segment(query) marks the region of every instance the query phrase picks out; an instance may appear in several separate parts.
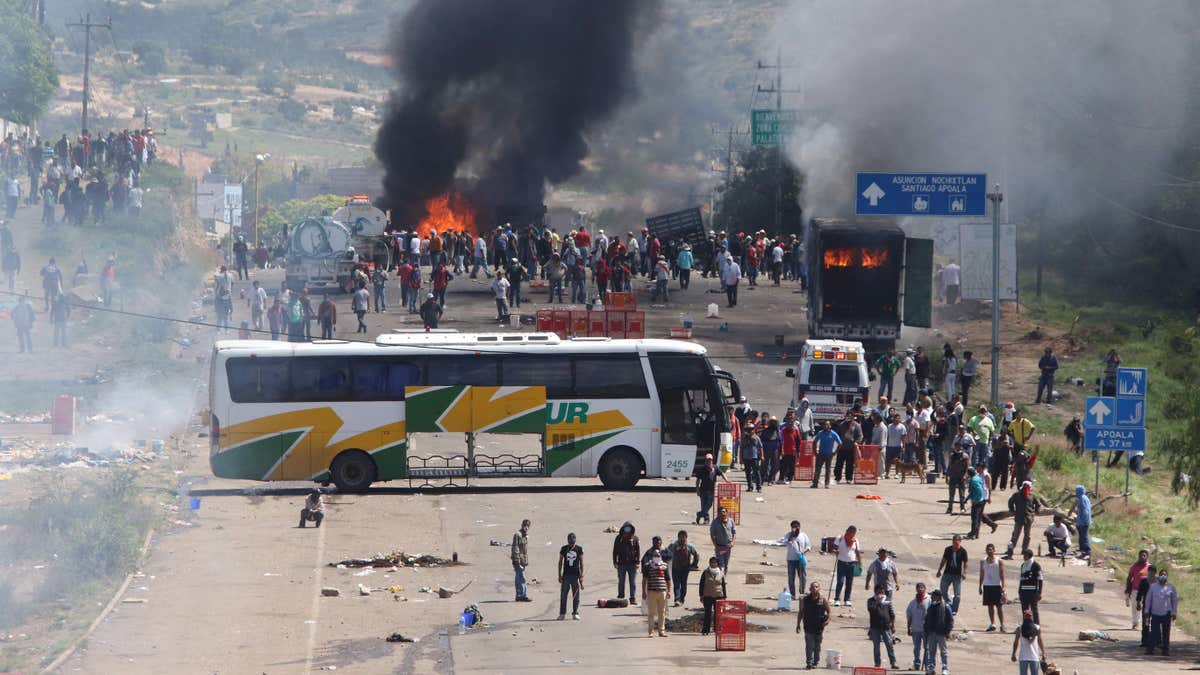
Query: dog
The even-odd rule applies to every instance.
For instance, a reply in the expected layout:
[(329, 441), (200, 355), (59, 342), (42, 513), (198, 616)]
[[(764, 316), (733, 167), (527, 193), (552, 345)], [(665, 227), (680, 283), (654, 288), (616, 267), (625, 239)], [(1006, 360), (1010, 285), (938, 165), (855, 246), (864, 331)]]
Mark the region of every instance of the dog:
[(915, 462), (906, 462), (901, 458), (897, 458), (888, 464), (887, 471), (890, 474), (898, 473), (901, 479), (901, 483), (905, 483), (907, 475), (911, 474), (917, 477), (919, 483), (923, 476), (925, 468), (922, 464)]

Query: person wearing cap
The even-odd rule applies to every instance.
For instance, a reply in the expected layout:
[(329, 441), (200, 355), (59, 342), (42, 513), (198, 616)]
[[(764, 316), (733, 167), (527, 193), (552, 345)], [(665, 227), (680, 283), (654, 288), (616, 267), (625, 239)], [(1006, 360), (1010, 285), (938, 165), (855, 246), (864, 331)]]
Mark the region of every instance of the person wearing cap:
[[(672, 585), (670, 567), (663, 559), (661, 549), (651, 549), (648, 560), (643, 564), (642, 593), (646, 605), (648, 624), (648, 637), (653, 637), (656, 627), (659, 637), (666, 637), (665, 626), (665, 618), (667, 602), (667, 595)], [(656, 538), (661, 545), (661, 540)]]
[(694, 261), (691, 244), (684, 243), (676, 259), (676, 265), (679, 274), (680, 290), (687, 290), (690, 283), (690, 276)]
[(866, 591), (872, 588), (871, 582), (874, 578), (876, 585), (884, 585), (886, 589), (886, 596), (889, 603), (892, 601), (893, 593), (899, 586), (898, 569), (894, 562), (890, 559), (889, 552), (885, 547), (880, 547), (877, 551), (877, 559), (873, 561), (867, 570), (865, 582)]
[(869, 620), (869, 637), (873, 645), (874, 664), (877, 669), (881, 667), (881, 656), (880, 649), (881, 643), (886, 649), (892, 671), (899, 670), (895, 655), (894, 642), (894, 630), (895, 614), (894, 607), (889, 598), (886, 584), (880, 583), (874, 587), (874, 594), (867, 600), (867, 609)]
[(1013, 513), (1014, 523), (1014, 528), (1004, 559), (1011, 560), (1019, 537), (1024, 533), (1021, 549), (1029, 548), (1033, 521), (1040, 508), (1040, 504), (1032, 493), (1032, 483), (1027, 480), (1021, 483), (1020, 487), (1008, 500), (1009, 511)]
[(651, 298), (651, 302), (657, 301), (661, 294), (663, 303), (669, 302), (668, 285), (671, 278), (671, 271), (665, 257), (660, 255), (655, 260), (653, 264), (653, 276), (655, 283)]
[(324, 517), (322, 498), (322, 494), (318, 488), (312, 488), (309, 494), (306, 498), (304, 507), (302, 509), (300, 515), (299, 528), (305, 528), (308, 521), (314, 521), (316, 529), (320, 527)]
[[(924, 655), (924, 669), (926, 673), (932, 675), (936, 668), (936, 659), (940, 655), (942, 666), (941, 675), (949, 675), (947, 642), (954, 626), (954, 615), (940, 589), (934, 589), (931, 594), (931, 598), (923, 620), (923, 628), (925, 644)], [(919, 670), (918, 666), (914, 666), (914, 670)]]
[(912, 641), (913, 653), (913, 665), (911, 670), (921, 670), (924, 659), (925, 633), (925, 620), (931, 604), (931, 597), (926, 594), (926, 585), (918, 582), (915, 587), (915, 596), (908, 604), (906, 610), (906, 632)]
[(696, 525), (709, 524), (712, 507), (715, 501), (715, 491), (718, 478), (729, 483), (727, 475), (715, 462), (712, 453), (705, 454), (704, 464), (696, 476), (696, 490), (700, 500), (700, 509), (696, 514)]
[(1020, 628), (1015, 632), (1011, 658), (1013, 662), (1019, 662), (1020, 675), (1040, 675), (1042, 662), (1046, 660), (1046, 655), (1041, 633), (1040, 626), (1035, 622), (1031, 611), (1025, 610)]
[(427, 329), (436, 329), (438, 326), (438, 322), (442, 315), (443, 311), (433, 293), (428, 293), (425, 302), (420, 306), (419, 315)]
[(657, 535), (652, 535), (652, 546), (643, 553), (640, 564), (644, 565), (649, 562), (652, 555), (657, 552), (664, 562), (670, 563), (671, 559), (671, 554), (669, 550), (663, 548), (663, 540), (661, 536)]

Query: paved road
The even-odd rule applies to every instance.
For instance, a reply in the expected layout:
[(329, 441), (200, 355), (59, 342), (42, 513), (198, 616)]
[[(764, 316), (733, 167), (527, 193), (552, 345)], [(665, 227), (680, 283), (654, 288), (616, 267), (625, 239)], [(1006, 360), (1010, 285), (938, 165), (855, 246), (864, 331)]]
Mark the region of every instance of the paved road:
[[(476, 672), (660, 671), (672, 667), (709, 667), (748, 672), (802, 668), (803, 640), (794, 633), (795, 614), (755, 614), (750, 621), (772, 629), (750, 634), (746, 653), (714, 652), (712, 639), (686, 633), (648, 640), (639, 610), (596, 610), (596, 599), (615, 595), (615, 575), (609, 561), (612, 536), (603, 530), (633, 520), (645, 545), (655, 532), (669, 538), (684, 528), (705, 558), (712, 552), (705, 530), (690, 523), (696, 499), (687, 493), (651, 490), (616, 493), (593, 489), (490, 493), (398, 494), (393, 491), (330, 497), (326, 525), (318, 530), (294, 527), (303, 497), (293, 491), (259, 495), (263, 484), (210, 478), (205, 458), (207, 439), (195, 438), (196, 459), (183, 480), (203, 494), (199, 510), (183, 509), (188, 525), (175, 525), (157, 537), (143, 572), (125, 596), (145, 603), (122, 603), (62, 671), (94, 673), (307, 673), (329, 668), (351, 673)], [(889, 482), (874, 489), (846, 486), (814, 491), (801, 484), (767, 487), (761, 497), (747, 496), (731, 569), (730, 595), (768, 609), (785, 583), (782, 549), (753, 545), (750, 540), (779, 538), (797, 517), (814, 542), (856, 523), (866, 550), (883, 544), (897, 553), (902, 587), (897, 598), (905, 605), (919, 579), (929, 583), (948, 534), (969, 529), (965, 517), (942, 515), (943, 487)], [(721, 296), (704, 294), (707, 281), (697, 279), (684, 304), (649, 311), (650, 334), (662, 336), (684, 310), (697, 317), (697, 337), (733, 372), (757, 408), (783, 412), (791, 382), (782, 377), (803, 324), (799, 298), (789, 287), (742, 292), (743, 306), (706, 321), (702, 306)], [(1198, 653), (1194, 641), (1181, 639), (1170, 662), (1140, 656), (1116, 582), (1100, 569), (1050, 566), (1043, 610), (1049, 659), (1080, 673), (1173, 672)], [(1011, 636), (982, 633), (987, 616), (969, 582), (958, 622), (975, 633), (950, 647), (954, 673), (990, 668), (1010, 672)], [(572, 530), (585, 550), (586, 585), (581, 622), (557, 622), (556, 552)], [(327, 566), (329, 562), (394, 550), (460, 555), (461, 567), (380, 571), (365, 576)], [(865, 591), (854, 589), (854, 617), (839, 611), (826, 636), (826, 647), (843, 651), (847, 664), (870, 664), (870, 644), (865, 638)], [(531, 517), (531, 603), (514, 603), (508, 548), (489, 545), (491, 539), (507, 542), (523, 517)], [(493, 308), (481, 284), (455, 281), (444, 326), (469, 329), (485, 326)], [(460, 610), (477, 602), (489, 626), (460, 636), (454, 626)], [(370, 314), (371, 333), (414, 324), (406, 313)], [(544, 480), (488, 482), (500, 486), (596, 486), (597, 480)], [(829, 557), (813, 555), (808, 574), (828, 586), (833, 566)], [(1108, 629), (1120, 642), (1078, 642), (1078, 630)], [(1003, 530), (967, 547), (974, 561), (987, 541), (1003, 544)], [(447, 600), (419, 589), (458, 588), (470, 582), (466, 591)], [(382, 639), (394, 631), (421, 638), (416, 644), (389, 644)], [(358, 583), (373, 588), (402, 585), (400, 593), (357, 594)], [(671, 610), (674, 616), (699, 608), (694, 583), (685, 608)], [(353, 322), (344, 298), (341, 329), (352, 337)], [(908, 640), (897, 646), (901, 664), (912, 662)], [(746, 572), (764, 573), (764, 585), (746, 585)], [(647, 487), (683, 487), (682, 481), (654, 480)], [(341, 597), (320, 597), (324, 586), (338, 587)], [(1018, 605), (1008, 605), (1010, 629), (1017, 624)], [(1084, 580), (1096, 582), (1096, 594), (1081, 594)], [(883, 496), (878, 502), (854, 498), (867, 491)], [(783, 349), (772, 346), (777, 332), (788, 337)], [(729, 322), (730, 332), (717, 332), (720, 322)]]

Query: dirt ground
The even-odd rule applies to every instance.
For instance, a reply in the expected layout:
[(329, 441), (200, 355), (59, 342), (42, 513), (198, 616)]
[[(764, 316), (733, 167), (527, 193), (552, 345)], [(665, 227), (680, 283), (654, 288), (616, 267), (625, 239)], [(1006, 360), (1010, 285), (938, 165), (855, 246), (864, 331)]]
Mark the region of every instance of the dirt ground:
[[(356, 673), (546, 672), (631, 670), (643, 673), (677, 666), (752, 672), (802, 668), (803, 640), (794, 633), (795, 614), (755, 614), (752, 621), (775, 629), (749, 634), (746, 652), (715, 652), (712, 639), (684, 633), (647, 640), (640, 608), (596, 609), (596, 600), (617, 594), (608, 552), (613, 535), (604, 531), (628, 519), (636, 524), (644, 547), (656, 532), (669, 539), (683, 528), (705, 559), (712, 552), (705, 530), (691, 523), (697, 500), (684, 481), (645, 480), (633, 492), (607, 492), (593, 479), (488, 480), (461, 491), (414, 493), (389, 483), (365, 495), (332, 495), (322, 529), (295, 528), (303, 486), (213, 479), (206, 463), (207, 438), (193, 437), (184, 447), (192, 453), (181, 481), (194, 491), (178, 498), (188, 525), (172, 524), (157, 534), (141, 576), (61, 672), (107, 673), (214, 672), (305, 673), (331, 669)], [(901, 584), (897, 601), (903, 610), (917, 581), (934, 582), (933, 571), (950, 534), (968, 530), (967, 517), (943, 515), (944, 486), (887, 481), (878, 486), (840, 486), (816, 491), (799, 482), (743, 497), (743, 516), (731, 565), (730, 596), (767, 609), (786, 582), (783, 549), (751, 543), (781, 537), (795, 517), (814, 542), (856, 524), (866, 551), (883, 545), (896, 552)], [(720, 366), (733, 372), (755, 407), (781, 414), (790, 398), (790, 382), (781, 375), (794, 361), (803, 326), (802, 296), (792, 287), (743, 289), (740, 307), (728, 311), (708, 280), (696, 279), (687, 294), (676, 293), (669, 308), (648, 308), (648, 335), (663, 337), (683, 312), (696, 317), (696, 335)], [(1069, 673), (1174, 672), (1200, 656), (1195, 640), (1177, 634), (1172, 659), (1142, 657), (1117, 581), (1103, 568), (1051, 565), (1045, 558), (1047, 585), (1042, 611), (1049, 659)], [(972, 631), (949, 647), (954, 673), (1010, 667), (1012, 636), (986, 633), (986, 613), (972, 584), (985, 542), (1004, 545), (1009, 529), (968, 544), (972, 562), (956, 630)], [(581, 622), (558, 622), (556, 553), (572, 531), (586, 552)], [(853, 611), (839, 608), (825, 637), (826, 648), (840, 650), (847, 665), (870, 665), (870, 642), (866, 640), (865, 590), (855, 587)], [(464, 330), (490, 328), (491, 304), (484, 282), (460, 278), (452, 283), (444, 326)], [(329, 562), (393, 551), (459, 556), (464, 566), (373, 571), (329, 567)], [(505, 544), (523, 517), (531, 518), (531, 603), (513, 603), (512, 573)], [(371, 334), (416, 324), (407, 312), (368, 314)], [(456, 626), (460, 611), (477, 603), (487, 625), (460, 635)], [(834, 566), (828, 556), (811, 555), (808, 576), (828, 588)], [(341, 334), (353, 336), (347, 298), (338, 298)], [(1078, 641), (1077, 633), (1086, 629), (1105, 630), (1118, 641)], [(685, 607), (671, 610), (674, 617), (699, 609), (694, 580)], [(446, 600), (420, 589), (459, 588), (470, 582), (467, 590)], [(911, 646), (906, 637), (896, 648), (899, 663), (911, 664)], [(904, 343), (942, 339), (937, 335), (906, 331)], [(1019, 604), (1005, 606), (1009, 631), (1018, 624)], [(720, 319), (704, 319), (704, 304), (720, 302)], [(415, 643), (388, 643), (384, 638), (396, 632), (421, 640)], [(255, 273), (269, 289), (278, 285), (277, 272)], [(747, 572), (764, 574), (764, 585), (747, 585)], [(322, 597), (322, 587), (338, 588), (340, 597)], [(1083, 594), (1084, 581), (1096, 583), (1096, 593)], [(785, 335), (785, 347), (774, 347), (773, 335)], [(1015, 585), (1015, 566), (1007, 572), (1007, 584)], [(859, 494), (878, 494), (881, 500), (856, 499)], [(504, 485), (526, 490), (497, 492)]]

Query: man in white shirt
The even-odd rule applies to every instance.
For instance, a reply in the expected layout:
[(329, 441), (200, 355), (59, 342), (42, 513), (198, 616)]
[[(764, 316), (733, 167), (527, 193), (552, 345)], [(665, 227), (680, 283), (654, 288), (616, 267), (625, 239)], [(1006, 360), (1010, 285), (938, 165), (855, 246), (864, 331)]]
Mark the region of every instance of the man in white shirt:
[(790, 531), (780, 540), (787, 548), (786, 560), (788, 569), (788, 579), (789, 591), (793, 599), (799, 599), (795, 582), (797, 576), (800, 581), (799, 588), (802, 592), (807, 586), (806, 581), (806, 555), (811, 549), (810, 539), (800, 528), (800, 523), (797, 519), (790, 522)]
[(957, 263), (951, 262), (942, 270), (942, 278), (945, 284), (946, 292), (946, 304), (955, 304), (958, 300), (960, 296), (960, 280), (961, 268)]
[(470, 279), (475, 279), (479, 270), (483, 270), (487, 278), (491, 278), (492, 275), (488, 268), (487, 261), (487, 245), (484, 236), (479, 236), (475, 238), (474, 255), (474, 261), (472, 270), (470, 274)]
[(780, 286), (783, 268), (784, 251), (780, 243), (776, 242), (774, 246), (771, 250), (772, 262), (771, 269), (771, 273), (773, 281), (773, 285)]
[(251, 307), (252, 323), (255, 330), (263, 330), (263, 319), (267, 304), (268, 295), (265, 289), (260, 284), (256, 279), (253, 283), (253, 288), (251, 296), (249, 299)]
[(510, 287), (510, 283), (504, 274), (498, 273), (493, 281), (490, 285), (491, 290), (493, 291), (497, 309), (497, 321), (503, 321), (508, 317), (507, 300), (508, 291)]
[(907, 429), (900, 419), (900, 415), (895, 415), (885, 429), (885, 445), (886, 449), (885, 460), (885, 478), (890, 478), (890, 467), (894, 461), (901, 459), (907, 433)]
[(904, 370), (905, 384), (905, 390), (903, 401), (905, 405), (914, 401), (918, 398), (918, 384), (916, 374), (916, 364), (914, 358), (914, 350), (910, 348), (905, 353), (902, 361)]
[(737, 262), (727, 253), (727, 259), (724, 267), (721, 272), (721, 281), (727, 295), (728, 303), (729, 308), (735, 307), (737, 303), (737, 297), (738, 285), (741, 278), (741, 269)]
[(1044, 533), (1047, 540), (1049, 554), (1053, 557), (1057, 557), (1056, 551), (1060, 553), (1064, 559), (1067, 552), (1071, 545), (1070, 533), (1061, 515), (1055, 515), (1052, 524), (1045, 529)]

